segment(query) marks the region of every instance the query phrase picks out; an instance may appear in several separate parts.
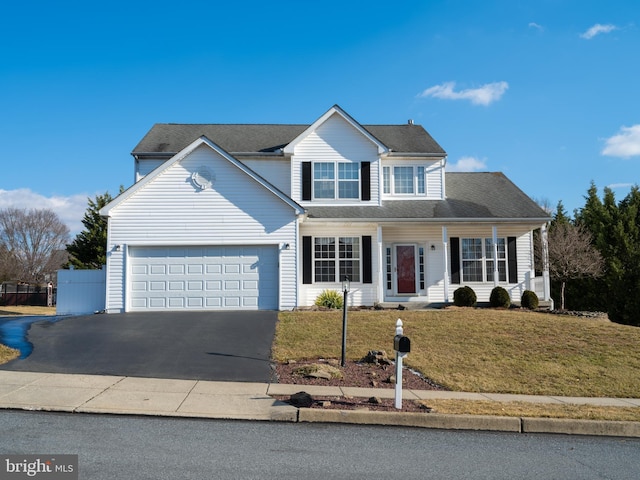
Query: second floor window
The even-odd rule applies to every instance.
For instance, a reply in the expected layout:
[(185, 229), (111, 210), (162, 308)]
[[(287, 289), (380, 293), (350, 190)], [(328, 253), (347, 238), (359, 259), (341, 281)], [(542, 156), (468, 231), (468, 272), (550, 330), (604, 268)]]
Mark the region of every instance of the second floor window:
[(397, 195), (426, 195), (425, 166), (383, 166), (383, 193)]
[(360, 164), (348, 162), (315, 162), (313, 165), (313, 186), (314, 198), (319, 199), (358, 199), (360, 191)]

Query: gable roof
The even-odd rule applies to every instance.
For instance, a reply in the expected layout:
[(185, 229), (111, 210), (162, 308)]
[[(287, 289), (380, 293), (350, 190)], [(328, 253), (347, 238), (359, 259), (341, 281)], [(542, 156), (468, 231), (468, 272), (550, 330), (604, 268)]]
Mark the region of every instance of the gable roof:
[[(131, 154), (137, 157), (171, 157), (202, 136), (209, 138), (229, 154), (249, 153), (266, 154), (279, 152), (305, 132), (311, 126), (300, 124), (187, 124), (159, 123), (154, 125), (133, 150)], [(438, 156), (445, 156), (446, 152), (421, 125), (406, 124), (404, 125), (361, 125), (363, 129), (380, 142), (391, 152)]]
[(462, 173), (446, 173), (447, 198), (443, 200), (384, 200), (381, 206), (307, 206), (307, 218), (311, 220), (387, 221), (413, 221), (417, 220), (430, 221), (522, 221), (540, 223), (550, 220), (549, 215), (514, 184), (502, 172)]
[(251, 169), (230, 155), (216, 144), (203, 135), (192, 142), (176, 154), (172, 156), (171, 160), (167, 161), (140, 180), (101, 209), (99, 213), (103, 216), (109, 216), (111, 211), (149, 183), (158, 176), (173, 165), (186, 157), (199, 147), (205, 145), (212, 149), (229, 162), (242, 171), (293, 209), (298, 214), (303, 214), (305, 209), (280, 190)]
[(331, 117), (335, 115), (339, 116), (376, 146), (379, 154), (387, 153), (389, 149), (374, 136), (338, 106), (334, 105), (333, 107), (307, 128), (284, 148), (284, 153), (294, 153), (295, 146), (324, 123)]

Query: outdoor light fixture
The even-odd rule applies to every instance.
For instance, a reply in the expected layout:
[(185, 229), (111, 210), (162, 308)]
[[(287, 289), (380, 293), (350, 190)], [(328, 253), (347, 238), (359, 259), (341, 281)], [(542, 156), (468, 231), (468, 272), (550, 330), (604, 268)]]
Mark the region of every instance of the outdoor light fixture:
[(342, 345), (341, 362), (341, 366), (344, 367), (345, 366), (346, 346), (347, 316), (347, 297), (350, 287), (350, 282), (348, 276), (344, 276), (342, 281), (343, 299), (343, 314), (342, 337)]
[(342, 290), (345, 294), (349, 292), (350, 288), (350, 282), (348, 276), (345, 276), (342, 281)]
[(433, 243), (430, 247), (431, 251), (435, 251), (436, 249), (436, 247)]
[(114, 251), (120, 251), (121, 249), (121, 245), (117, 244), (119, 245), (115, 245), (114, 249), (116, 250)]

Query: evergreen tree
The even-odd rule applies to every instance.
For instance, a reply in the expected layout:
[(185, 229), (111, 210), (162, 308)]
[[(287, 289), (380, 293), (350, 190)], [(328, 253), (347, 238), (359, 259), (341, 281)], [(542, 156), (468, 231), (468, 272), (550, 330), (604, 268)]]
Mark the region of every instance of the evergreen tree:
[(584, 207), (576, 213), (576, 222), (589, 230), (593, 237), (593, 243), (605, 259), (605, 275), (599, 280), (578, 282), (572, 286), (580, 290), (583, 302), (590, 298), (589, 307), (603, 307), (608, 313), (611, 320), (619, 323), (640, 326), (640, 192), (637, 186), (632, 188), (628, 196), (617, 204), (612, 190), (605, 187), (602, 201), (598, 196), (596, 187), (592, 182)]
[(70, 256), (69, 264), (78, 269), (101, 269), (106, 263), (107, 229), (107, 221), (99, 215), (99, 210), (113, 200), (111, 196), (107, 191), (102, 195), (97, 195), (95, 200), (88, 198), (88, 207), (84, 215), (82, 222), (85, 228), (82, 232), (78, 234), (71, 244), (67, 245), (66, 249)]

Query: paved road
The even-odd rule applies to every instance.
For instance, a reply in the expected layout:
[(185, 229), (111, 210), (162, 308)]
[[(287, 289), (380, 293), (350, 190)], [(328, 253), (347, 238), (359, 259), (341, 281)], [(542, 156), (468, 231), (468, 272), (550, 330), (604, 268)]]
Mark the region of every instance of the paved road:
[(53, 323), (46, 321), (34, 323), (28, 331), (28, 341), (35, 347), (27, 358), (13, 361), (0, 367), (5, 370), (128, 376), (224, 381), (268, 382), (272, 375), (270, 356), (278, 312), (265, 311), (255, 312), (233, 312), (138, 313), (98, 315), (71, 317)]
[(280, 480), (375, 479), (492, 479), (637, 480), (640, 469), (640, 439), (447, 431), (408, 428), (259, 422), (242, 422), (167, 418), (1, 411), (0, 416), (0, 453), (7, 454), (79, 454), (79, 478), (92, 480), (113, 479), (217, 479), (276, 479)]

